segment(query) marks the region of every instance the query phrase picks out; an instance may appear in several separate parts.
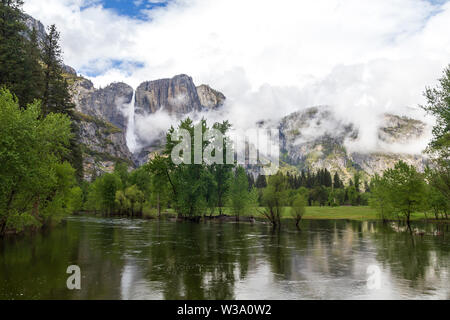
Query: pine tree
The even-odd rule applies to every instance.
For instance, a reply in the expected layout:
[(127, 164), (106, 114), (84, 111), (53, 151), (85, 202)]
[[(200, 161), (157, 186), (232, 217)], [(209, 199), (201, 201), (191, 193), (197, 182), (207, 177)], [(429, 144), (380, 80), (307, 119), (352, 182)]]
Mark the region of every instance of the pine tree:
[(249, 191), (253, 189), (255, 186), (255, 180), (253, 174), (249, 173), (248, 175)]
[[(37, 90), (42, 90), (42, 109), (44, 117), (50, 113), (60, 113), (69, 115), (74, 120), (73, 110), (74, 106), (71, 100), (71, 96), (68, 83), (63, 75), (62, 60), (62, 52), (59, 43), (60, 35), (54, 24), (48, 28), (48, 33), (43, 44), (42, 55), (42, 61), (44, 65), (42, 87), (38, 87)], [(83, 178), (82, 152), (79, 143), (79, 128), (76, 121), (72, 121), (72, 130), (73, 136), (70, 142), (70, 151), (65, 160), (70, 162), (72, 166), (76, 169), (76, 176), (80, 182)]]
[(324, 183), (325, 187), (330, 188), (331, 188), (333, 184), (332, 181), (331, 173), (326, 169), (324, 169)]
[(307, 185), (307, 179), (306, 174), (304, 170), (302, 170), (301, 174), (300, 183), (300, 187), (305, 187), (306, 189)]
[(21, 103), (25, 87), (23, 83), (25, 79), (24, 70), (24, 60), (27, 55), (25, 49), (26, 38), (22, 35), (25, 33), (26, 27), (23, 21), (22, 0), (1, 0), (0, 5), (0, 85), (6, 85), (18, 98)]
[(59, 43), (60, 35), (54, 24), (48, 28), (48, 34), (43, 44), (43, 51), (42, 58), (44, 65), (44, 92), (42, 100), (43, 104), (43, 113), (46, 115), (51, 112), (71, 115), (74, 107), (71, 98), (67, 81), (63, 78), (62, 59), (62, 52)]
[(360, 173), (355, 173), (354, 176), (354, 185), (356, 189), (356, 190), (359, 194), (360, 190), (361, 178)]
[(338, 172), (336, 172), (333, 179), (333, 185), (334, 189), (339, 189), (343, 187), (343, 184), (339, 176)]
[(30, 39), (26, 43), (26, 54), (24, 58), (24, 74), (25, 78), (22, 83), (23, 89), (23, 95), (20, 101), (22, 105), (27, 105), (32, 102), (36, 99), (41, 98), (43, 94), (43, 72), (42, 67), (40, 62), (41, 58), (41, 53), (38, 41), (37, 31), (34, 28), (30, 33)]
[(261, 189), (267, 187), (267, 184), (266, 177), (262, 175), (258, 175), (256, 182), (256, 188)]

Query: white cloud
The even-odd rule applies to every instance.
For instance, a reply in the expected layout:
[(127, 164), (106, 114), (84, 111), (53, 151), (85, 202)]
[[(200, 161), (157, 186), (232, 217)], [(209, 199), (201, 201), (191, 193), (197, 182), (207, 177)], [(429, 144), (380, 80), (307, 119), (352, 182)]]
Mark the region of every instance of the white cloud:
[[(417, 105), (423, 102), (422, 92), (425, 86), (434, 84), (443, 69), (450, 61), (450, 3), (434, 5), (427, 1), (413, 0), (319, 0), (315, 1), (213, 0), (171, 1), (168, 6), (147, 12), (149, 21), (136, 20), (118, 15), (98, 4), (83, 10), (79, 9), (98, 2), (85, 0), (27, 0), (25, 7), (27, 12), (47, 24), (55, 23), (61, 31), (66, 63), (81, 71), (104, 67), (103, 74), (91, 78), (98, 87), (114, 81), (124, 81), (135, 87), (142, 81), (168, 77), (182, 73), (190, 74), (197, 84), (206, 83), (223, 92), (228, 97), (227, 116), (237, 127), (249, 127), (260, 118), (273, 120), (293, 111), (313, 105), (331, 104), (341, 118), (357, 123), (361, 130), (361, 145), (374, 146), (378, 114), (388, 112), (423, 117)], [(111, 61), (143, 62), (144, 67), (114, 68)]]

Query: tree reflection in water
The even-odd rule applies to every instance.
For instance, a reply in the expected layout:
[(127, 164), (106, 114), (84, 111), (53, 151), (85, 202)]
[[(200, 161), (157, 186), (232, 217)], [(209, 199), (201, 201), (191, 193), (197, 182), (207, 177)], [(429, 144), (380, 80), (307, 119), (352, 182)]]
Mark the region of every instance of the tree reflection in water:
[[(321, 221), (308, 220), (303, 222), (302, 231), (298, 231), (293, 224), (276, 231), (264, 224), (245, 224), (208, 222), (199, 224), (85, 217), (71, 217), (66, 225), (45, 233), (13, 239), (5, 239), (0, 242), (0, 299), (259, 299), (355, 299), (378, 298), (450, 298), (449, 259), (450, 244), (446, 234), (434, 224), (416, 224), (424, 232), (424, 236), (401, 232), (399, 227), (373, 222)], [(70, 291), (65, 288), (66, 268), (73, 264), (80, 265), (82, 273), (82, 291)], [(369, 265), (378, 265), (382, 271), (382, 286), (380, 290), (369, 290), (366, 285), (366, 270)]]

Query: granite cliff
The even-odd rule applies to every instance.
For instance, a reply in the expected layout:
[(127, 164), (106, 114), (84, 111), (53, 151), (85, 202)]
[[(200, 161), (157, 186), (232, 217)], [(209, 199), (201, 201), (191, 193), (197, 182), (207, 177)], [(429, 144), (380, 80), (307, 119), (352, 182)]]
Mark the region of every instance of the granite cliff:
[(102, 172), (113, 170), (115, 162), (120, 161), (124, 161), (133, 166), (132, 155), (127, 146), (126, 138), (127, 128), (127, 120), (124, 110), (125, 105), (131, 102), (133, 94), (133, 88), (123, 83), (114, 83), (102, 89), (95, 89), (93, 85), (89, 80), (82, 78), (77, 78), (71, 87), (72, 95), (76, 108), (76, 113), (79, 119), (78, 123), (80, 128), (80, 142), (83, 147), (83, 158), (85, 179), (89, 180), (93, 175), (98, 175)]

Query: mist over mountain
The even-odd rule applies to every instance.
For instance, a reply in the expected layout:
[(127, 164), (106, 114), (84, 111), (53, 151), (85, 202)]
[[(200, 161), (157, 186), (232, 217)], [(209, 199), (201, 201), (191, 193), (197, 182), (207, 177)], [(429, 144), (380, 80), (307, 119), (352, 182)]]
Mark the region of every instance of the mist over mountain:
[[(91, 164), (85, 168), (87, 177), (92, 170), (107, 170), (112, 168), (114, 161), (110, 157), (123, 159), (138, 166), (146, 162), (153, 152), (161, 151), (167, 129), (172, 125), (176, 126), (179, 120), (188, 117), (195, 119), (206, 118), (210, 123), (227, 119), (227, 102), (225, 96), (218, 91), (203, 85), (197, 87), (188, 75), (179, 75), (169, 79), (156, 80), (140, 84), (134, 95), (131, 87), (122, 83), (114, 83), (102, 89), (95, 89), (90, 81), (82, 78), (76, 79), (72, 87), (77, 110), (81, 114), (97, 119), (118, 129), (101, 131), (95, 121), (87, 121), (83, 118), (83, 142), (91, 149), (97, 153), (85, 160)], [(419, 120), (386, 113), (381, 119), (374, 119), (381, 124), (377, 129), (377, 139), (376, 148), (357, 149), (360, 138), (358, 124), (341, 120), (329, 106), (317, 106), (304, 109), (281, 118), (268, 120), (260, 119), (253, 124), (268, 128), (278, 128), (281, 138), (282, 170), (296, 171), (304, 169), (316, 170), (326, 168), (331, 172), (339, 172), (344, 179), (350, 179), (355, 171), (362, 171), (370, 175), (381, 172), (394, 165), (396, 161), (403, 160), (423, 170), (427, 160), (419, 153), (413, 151), (425, 147), (428, 140), (429, 129), (425, 123)], [(135, 126), (132, 133), (136, 137), (137, 145), (132, 155), (126, 143), (130, 115), (134, 117)], [(130, 111), (129, 104), (133, 105), (134, 113)]]
[[(280, 149), (282, 156), (282, 170), (295, 171), (306, 169), (315, 170), (326, 168), (332, 172), (338, 172), (348, 180), (356, 170), (370, 175), (381, 172), (399, 160), (404, 160), (422, 170), (426, 162), (421, 152), (426, 146), (430, 136), (430, 127), (420, 120), (388, 113), (370, 115), (364, 110), (355, 110), (352, 115), (331, 105), (316, 106), (298, 105), (296, 112), (285, 114), (286, 110), (292, 109), (301, 92), (295, 89), (280, 89), (276, 92), (278, 99), (274, 101), (264, 88), (243, 98), (236, 99), (228, 98), (217, 88), (212, 88), (206, 84), (197, 85), (189, 75), (181, 74), (170, 78), (145, 81), (135, 88), (123, 82), (116, 82), (102, 88), (96, 88), (90, 80), (78, 74), (74, 68), (64, 65), (65, 72), (70, 80), (73, 98), (79, 118), (81, 133), (80, 141), (84, 146), (84, 168), (86, 180), (104, 171), (113, 171), (115, 161), (122, 160), (136, 167), (146, 162), (153, 153), (161, 150), (167, 129), (187, 116), (198, 120), (204, 117), (210, 122), (228, 120), (238, 129), (248, 129), (262, 124), (266, 128), (278, 128), (280, 133)], [(45, 27), (38, 21), (27, 15), (27, 27), (37, 29), (39, 38), (45, 36)], [(360, 113), (366, 114), (364, 121), (358, 121)]]

